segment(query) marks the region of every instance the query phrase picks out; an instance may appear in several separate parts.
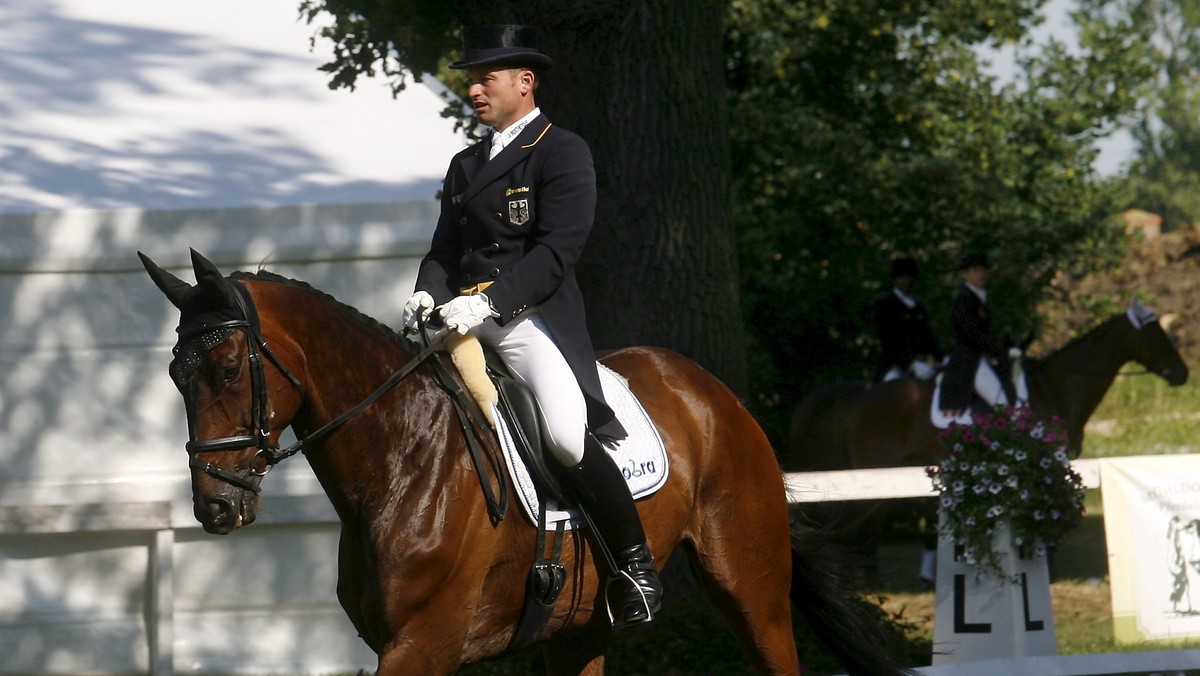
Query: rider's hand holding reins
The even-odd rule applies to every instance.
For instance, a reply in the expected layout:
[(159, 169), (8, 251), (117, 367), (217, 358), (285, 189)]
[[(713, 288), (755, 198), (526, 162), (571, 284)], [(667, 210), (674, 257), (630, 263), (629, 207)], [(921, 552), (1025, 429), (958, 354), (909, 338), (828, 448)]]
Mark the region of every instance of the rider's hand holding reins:
[(402, 312), (402, 324), (405, 332), (416, 332), (418, 321), (427, 321), (432, 312), (435, 302), (431, 295), (425, 291), (416, 291), (404, 304)]
[(489, 318), (500, 316), (492, 308), (489, 300), (485, 294), (479, 294), (458, 296), (437, 309), (448, 329), (464, 335), (470, 330), (480, 325)]

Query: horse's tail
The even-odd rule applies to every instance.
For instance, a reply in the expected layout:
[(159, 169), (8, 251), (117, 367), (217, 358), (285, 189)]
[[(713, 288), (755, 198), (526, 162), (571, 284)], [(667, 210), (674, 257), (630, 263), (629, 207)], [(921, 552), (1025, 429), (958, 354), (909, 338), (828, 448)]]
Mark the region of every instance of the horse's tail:
[(794, 519), (792, 526), (792, 569), (791, 600), (807, 621), (817, 639), (843, 666), (851, 676), (878, 676), (913, 673), (898, 665), (890, 650), (897, 640), (885, 630), (878, 613), (872, 613), (869, 601), (846, 589), (845, 567), (841, 565), (843, 555), (821, 530)]

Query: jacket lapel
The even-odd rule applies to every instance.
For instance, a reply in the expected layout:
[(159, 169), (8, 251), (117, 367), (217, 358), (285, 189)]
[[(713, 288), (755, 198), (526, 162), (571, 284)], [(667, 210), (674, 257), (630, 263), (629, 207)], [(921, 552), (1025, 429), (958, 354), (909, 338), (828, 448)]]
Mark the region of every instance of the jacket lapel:
[(489, 144), (486, 139), (474, 146), (473, 153), (463, 158), (461, 164), (467, 183), (468, 187), (474, 183), (475, 178), (483, 167), (487, 165), (487, 155), (489, 148)]
[[(529, 154), (551, 124), (543, 113), (536, 118), (496, 157), (482, 165), (473, 177), (468, 171), (467, 175), (469, 183), (463, 195), (463, 203), (467, 202), (480, 192), (484, 186), (505, 175), (518, 163)], [(483, 155), (477, 152), (475, 157), (486, 157), (489, 143), (480, 143)], [(468, 170), (464, 164), (464, 171)]]

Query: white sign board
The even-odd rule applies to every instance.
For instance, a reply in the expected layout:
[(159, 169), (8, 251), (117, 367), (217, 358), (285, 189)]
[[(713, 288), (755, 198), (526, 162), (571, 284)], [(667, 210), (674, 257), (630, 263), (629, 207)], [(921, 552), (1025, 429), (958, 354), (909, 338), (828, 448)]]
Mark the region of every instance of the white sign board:
[(1169, 455), (1119, 458), (1101, 461), (1101, 481), (1112, 595), (1114, 637), (1119, 643), (1200, 637), (1200, 457), (1188, 455)]
[(957, 556), (953, 539), (947, 536), (939, 536), (933, 657), (933, 665), (1006, 658), (1057, 654), (1047, 561), (1045, 556), (1020, 556), (1013, 546), (1011, 537), (1006, 529), (996, 535), (995, 544), (1006, 572), (1012, 581), (981, 573), (978, 566), (969, 564)]

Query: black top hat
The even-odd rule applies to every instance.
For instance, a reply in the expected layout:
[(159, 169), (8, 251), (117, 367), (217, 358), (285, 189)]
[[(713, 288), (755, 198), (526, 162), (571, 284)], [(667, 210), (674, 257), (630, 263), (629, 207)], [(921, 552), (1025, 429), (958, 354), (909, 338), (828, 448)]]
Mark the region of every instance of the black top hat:
[(987, 254), (978, 252), (972, 252), (964, 255), (961, 259), (958, 268), (961, 271), (974, 267), (988, 268), (989, 264)]
[(522, 66), (545, 70), (553, 67), (553, 61), (547, 56), (539, 51), (537, 46), (539, 34), (535, 27), (520, 25), (485, 25), (464, 27), (463, 34), (464, 58), (451, 64), (451, 69), (464, 69), (480, 66)]
[(908, 257), (892, 259), (889, 276), (893, 278), (904, 276), (915, 278), (919, 277), (919, 269), (915, 259)]

